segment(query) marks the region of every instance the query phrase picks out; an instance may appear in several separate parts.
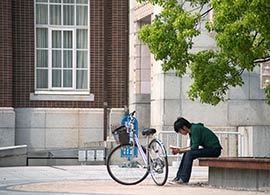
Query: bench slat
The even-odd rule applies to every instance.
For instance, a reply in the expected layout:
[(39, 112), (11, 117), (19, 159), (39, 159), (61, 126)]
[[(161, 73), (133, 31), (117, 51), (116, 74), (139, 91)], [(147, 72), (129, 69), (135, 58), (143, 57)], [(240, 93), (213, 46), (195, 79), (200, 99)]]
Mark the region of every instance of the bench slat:
[(270, 170), (270, 159), (268, 158), (241, 158), (225, 157), (222, 157), (218, 158), (199, 158), (199, 165), (202, 166), (217, 167), (222, 168), (241, 169), (246, 169), (265, 170)]

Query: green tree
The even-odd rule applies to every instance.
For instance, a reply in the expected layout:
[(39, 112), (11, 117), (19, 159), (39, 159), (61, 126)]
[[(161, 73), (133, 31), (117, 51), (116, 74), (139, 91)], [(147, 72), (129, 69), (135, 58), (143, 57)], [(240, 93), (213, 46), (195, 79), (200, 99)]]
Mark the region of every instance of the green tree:
[[(185, 74), (188, 67), (191, 71), (192, 84), (190, 87), (188, 94), (192, 100), (197, 99), (204, 103), (215, 105), (224, 100), (224, 97), (230, 87), (240, 86), (243, 85), (242, 75), (243, 71), (251, 71), (262, 62), (270, 61), (270, 0), (185, 0), (137, 0), (140, 2), (148, 2), (163, 7), (162, 11), (156, 16), (152, 23), (142, 27), (139, 33), (139, 37), (149, 48), (156, 60), (161, 60), (163, 70), (167, 71), (171, 69), (175, 70), (177, 75), (181, 77)], [(197, 52), (192, 52), (194, 38), (201, 34), (201, 28), (197, 28), (212, 9), (214, 14), (213, 20), (203, 23), (208, 31), (214, 34), (217, 49), (201, 50)], [(270, 85), (268, 85), (265, 91), (270, 105)], [(191, 9), (187, 10), (186, 5)], [(208, 10), (203, 12), (202, 10)]]

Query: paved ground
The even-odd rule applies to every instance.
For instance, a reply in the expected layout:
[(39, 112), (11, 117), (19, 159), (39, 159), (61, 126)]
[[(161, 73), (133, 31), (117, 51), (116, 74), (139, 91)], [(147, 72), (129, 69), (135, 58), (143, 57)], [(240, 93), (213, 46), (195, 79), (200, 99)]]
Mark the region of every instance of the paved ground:
[[(191, 181), (189, 185), (175, 185), (167, 184), (161, 187), (155, 185), (149, 176), (146, 181), (144, 181), (140, 184), (133, 186), (123, 186), (113, 181), (108, 174), (104, 165), (96, 166), (87, 166), (83, 165), (81, 166), (61, 166), (19, 167), (4, 167), (0, 168), (0, 194), (29, 195), (53, 194), (56, 195), (68, 194), (81, 195), (85, 194), (92, 195), (163, 195), (167, 193), (170, 195), (218, 195), (231, 195), (229, 194), (238, 195), (263, 195), (270, 194), (270, 192), (256, 192), (218, 189), (207, 185), (207, 167), (194, 167)], [(170, 167), (169, 174), (169, 179), (172, 179), (176, 171), (176, 167)]]

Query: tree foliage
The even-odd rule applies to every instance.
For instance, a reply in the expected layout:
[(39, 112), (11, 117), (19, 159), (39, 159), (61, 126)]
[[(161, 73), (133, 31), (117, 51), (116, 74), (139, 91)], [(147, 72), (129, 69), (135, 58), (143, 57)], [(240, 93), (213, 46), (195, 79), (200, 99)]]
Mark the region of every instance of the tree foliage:
[[(156, 16), (152, 23), (142, 27), (139, 33), (140, 38), (149, 48), (156, 60), (161, 60), (163, 70), (167, 71), (171, 69), (175, 70), (177, 75), (181, 77), (185, 73), (188, 67), (191, 71), (191, 77), (193, 81), (188, 93), (191, 100), (200, 99), (201, 102), (215, 105), (224, 100), (225, 95), (230, 87), (240, 86), (244, 83), (241, 76), (244, 70), (251, 71), (262, 62), (270, 61), (270, 0), (185, 0), (137, 0), (141, 2), (148, 2), (163, 7), (162, 11)], [(192, 50), (194, 39), (201, 34), (201, 30), (198, 26), (211, 9), (214, 14), (213, 20), (204, 23), (207, 30), (215, 35), (216, 49), (206, 49), (195, 52)], [(270, 86), (268, 86), (265, 91), (268, 99), (268, 103), (270, 103)], [(186, 5), (193, 9), (187, 10)], [(205, 12), (200, 11), (205, 9), (208, 8)]]

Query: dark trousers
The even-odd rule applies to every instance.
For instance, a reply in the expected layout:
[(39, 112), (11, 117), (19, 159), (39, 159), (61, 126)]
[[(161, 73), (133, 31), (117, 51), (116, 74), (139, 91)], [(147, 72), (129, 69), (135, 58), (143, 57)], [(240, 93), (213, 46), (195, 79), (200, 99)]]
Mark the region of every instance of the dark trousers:
[(179, 167), (176, 178), (181, 180), (186, 183), (189, 182), (190, 177), (191, 175), (193, 160), (200, 157), (216, 157), (220, 156), (221, 152), (221, 148), (205, 148), (201, 149), (191, 150), (183, 154), (183, 155), (180, 166)]

